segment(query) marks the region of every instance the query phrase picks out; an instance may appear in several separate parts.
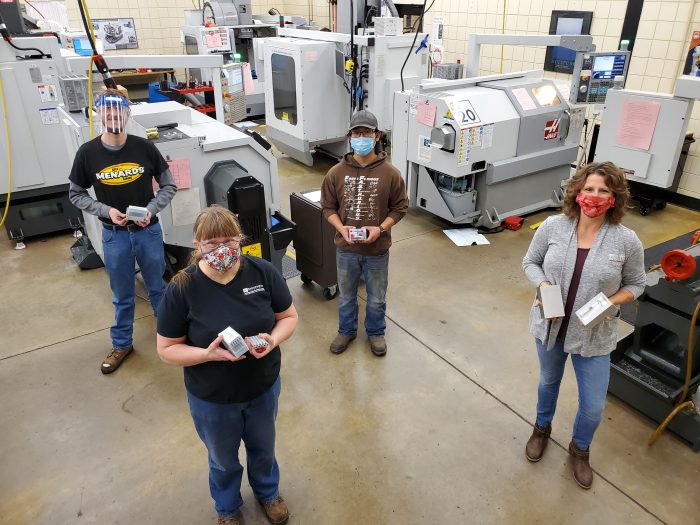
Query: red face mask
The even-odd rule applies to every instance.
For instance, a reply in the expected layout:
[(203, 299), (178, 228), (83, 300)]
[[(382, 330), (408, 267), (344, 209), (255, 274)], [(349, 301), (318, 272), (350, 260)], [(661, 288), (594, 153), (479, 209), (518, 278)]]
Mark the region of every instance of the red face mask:
[(592, 218), (598, 217), (603, 214), (609, 209), (613, 208), (615, 203), (615, 196), (607, 197), (586, 195), (580, 192), (576, 197), (576, 201), (585, 215)]

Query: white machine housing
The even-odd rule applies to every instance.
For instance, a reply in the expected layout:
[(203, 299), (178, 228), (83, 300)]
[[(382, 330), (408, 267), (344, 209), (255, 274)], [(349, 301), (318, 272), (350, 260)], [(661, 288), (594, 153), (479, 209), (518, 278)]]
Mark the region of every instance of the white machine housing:
[[(193, 228), (194, 220), (198, 212), (209, 205), (204, 178), (218, 165), (234, 163), (241, 173), (254, 177), (264, 188), (265, 224), (261, 225), (264, 230), (261, 242), (266, 242), (267, 246), (249, 244), (243, 251), (257, 255), (269, 252), (273, 263), (281, 270), (281, 262), (285, 249), (275, 249), (273, 241), (273, 218), (279, 211), (280, 199), (276, 158), (251, 136), (210, 118), (197, 111), (174, 102), (164, 102), (155, 104), (139, 104), (132, 106), (132, 117), (127, 128), (128, 133), (145, 137), (145, 129), (177, 122), (177, 129), (163, 132), (155, 144), (167, 161), (186, 159), (189, 168), (190, 188), (179, 187), (170, 205), (158, 214), (166, 245), (187, 249), (192, 248)], [(81, 116), (62, 112), (66, 143), (73, 156), (81, 144), (90, 139), (86, 119)], [(96, 252), (102, 257), (102, 224), (95, 216), (84, 214), (85, 229)], [(181, 180), (178, 173), (173, 173), (176, 181)]]
[[(674, 191), (677, 183), (676, 170), (691, 116), (695, 98), (700, 100), (700, 78), (692, 77), (680, 77), (677, 81), (676, 95), (672, 95), (624, 90), (609, 90), (604, 108), (604, 113), (595, 153), (595, 161), (612, 161), (623, 169), (628, 180), (662, 188), (670, 188)], [(639, 101), (660, 106), (658, 116), (654, 126), (652, 139), (648, 150), (620, 144), (618, 138), (618, 133), (624, 117), (626, 101)]]
[(569, 177), (570, 165), (577, 157), (579, 135), (583, 119), (581, 108), (572, 109), (556, 83), (536, 71), (523, 73), (447, 81), (424, 80), (413, 92), (396, 93), (392, 158), (406, 180), (410, 205), (421, 207), (451, 223), (494, 228), (507, 216), (525, 214), (549, 207), (558, 207), (563, 204), (562, 181)]
[[(11, 191), (10, 210), (6, 225), (11, 238), (19, 240), (23, 238), (69, 228), (69, 221), (80, 216), (67, 200), (67, 175), (70, 171), (72, 158), (63, 146), (62, 133), (57, 108), (64, 102), (58, 79), (68, 73), (63, 56), (72, 56), (74, 52), (60, 49), (55, 36), (13, 37), (13, 42), (20, 47), (39, 49), (51, 57), (19, 60), (15, 55), (28, 53), (17, 51), (7, 43), (0, 40), (0, 72), (6, 103), (6, 116), (0, 107), (0, 203), (4, 204), (6, 194)], [(6, 144), (8, 140), (3, 122), (6, 117), (10, 135), (12, 170), (12, 188), (8, 188), (8, 164)]]
[[(345, 34), (298, 30), (280, 30), (280, 37), (265, 39), (266, 119), (268, 139), (280, 150), (307, 165), (313, 165), (312, 149), (318, 147), (337, 157), (349, 151), (346, 138), (350, 117), (350, 97), (344, 76), (345, 61), (348, 56), (350, 36)], [(366, 78), (362, 78), (360, 84), (365, 95), (362, 107), (376, 114), (380, 130), (390, 133), (393, 126), (393, 97), (395, 92), (401, 89), (400, 70), (413, 42), (414, 34), (401, 36), (355, 37), (359, 71), (367, 70)], [(411, 51), (404, 72), (404, 85), (408, 90), (427, 76), (427, 48), (419, 52)], [(421, 41), (424, 35), (418, 35), (417, 42)]]
[[(294, 38), (271, 38), (264, 41), (266, 86), (265, 98), (267, 138), (282, 151), (307, 164), (312, 165), (310, 150), (313, 146), (337, 142), (346, 134), (350, 117), (350, 100), (342, 81), (336, 74), (336, 43)], [(347, 151), (344, 144), (340, 149), (339, 155)]]

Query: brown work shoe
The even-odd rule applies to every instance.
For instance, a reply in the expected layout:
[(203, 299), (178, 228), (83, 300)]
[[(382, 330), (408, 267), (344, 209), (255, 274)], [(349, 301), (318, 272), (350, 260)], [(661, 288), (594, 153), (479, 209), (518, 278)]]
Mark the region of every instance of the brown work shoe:
[(330, 346), (330, 351), (335, 354), (339, 354), (345, 351), (348, 347), (351, 341), (356, 338), (356, 334), (341, 334), (339, 333), (332, 342)]
[(589, 463), (589, 450), (580, 450), (572, 440), (569, 446), (569, 453), (573, 461), (573, 470), (574, 478), (578, 485), (585, 489), (590, 489), (593, 479), (593, 472)]
[(277, 498), (270, 502), (265, 503), (261, 502), (260, 503), (264, 510), (267, 518), (274, 525), (282, 525), (288, 522), (289, 516), (289, 512), (286, 504), (282, 497), (278, 496)]
[(101, 366), (101, 370), (103, 374), (109, 374), (117, 370), (126, 357), (130, 354), (133, 349), (133, 346), (125, 349), (113, 348), (110, 354), (103, 361)]
[(240, 523), (239, 519), (235, 516), (231, 516), (227, 517), (219, 517), (218, 520), (218, 525), (240, 525)]
[(533, 432), (526, 445), (526, 450), (525, 450), (527, 459), (532, 462), (537, 462), (542, 458), (551, 434), (551, 425), (547, 425), (546, 427), (540, 427), (535, 424), (533, 428)]
[(369, 336), (370, 348), (372, 352), (375, 356), (384, 356), (387, 351), (387, 346), (383, 334), (378, 336)]

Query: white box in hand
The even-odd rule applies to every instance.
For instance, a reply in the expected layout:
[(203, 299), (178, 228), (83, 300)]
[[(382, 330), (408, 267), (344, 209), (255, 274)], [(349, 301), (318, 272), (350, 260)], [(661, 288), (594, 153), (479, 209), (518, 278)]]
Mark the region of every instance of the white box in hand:
[(550, 286), (539, 287), (537, 291), (537, 296), (540, 302), (540, 311), (543, 318), (550, 319), (564, 316), (564, 306), (561, 293), (561, 289), (559, 285), (548, 285)]
[(248, 351), (248, 348), (240, 334), (231, 327), (230, 326), (218, 334), (218, 335), (223, 337), (223, 345), (236, 357), (240, 357)]
[(148, 209), (144, 207), (135, 206), (133, 205), (129, 205), (126, 210), (126, 215), (128, 220), (135, 221), (142, 221), (146, 219), (148, 213)]
[(585, 327), (592, 328), (604, 320), (607, 315), (614, 315), (616, 311), (616, 307), (604, 293), (600, 292), (576, 312), (577, 317)]

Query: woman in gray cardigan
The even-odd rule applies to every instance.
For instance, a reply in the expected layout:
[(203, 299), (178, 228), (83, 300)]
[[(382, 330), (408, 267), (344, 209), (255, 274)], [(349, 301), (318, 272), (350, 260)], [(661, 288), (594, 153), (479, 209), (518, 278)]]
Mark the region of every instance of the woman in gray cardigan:
[(530, 331), (535, 338), (540, 364), (536, 425), (526, 447), (526, 457), (533, 462), (540, 460), (548, 443), (560, 385), (567, 357), (571, 355), (579, 390), (579, 406), (569, 450), (573, 463), (574, 478), (581, 487), (589, 489), (594, 477), (589, 462), (589, 448), (594, 434), (602, 418), (610, 372), (610, 354), (616, 346), (617, 315), (610, 317), (591, 329), (582, 326), (572, 314), (602, 291), (614, 305), (620, 305), (634, 300), (643, 292), (646, 280), (642, 245), (635, 233), (620, 224), (629, 200), (629, 193), (623, 171), (610, 162), (588, 164), (579, 170), (569, 182), (566, 192), (563, 215), (552, 216), (545, 220), (536, 232), (523, 262), (524, 273), (535, 287), (560, 285), (565, 311), (564, 317), (547, 320), (542, 317), (537, 299), (530, 314)]

